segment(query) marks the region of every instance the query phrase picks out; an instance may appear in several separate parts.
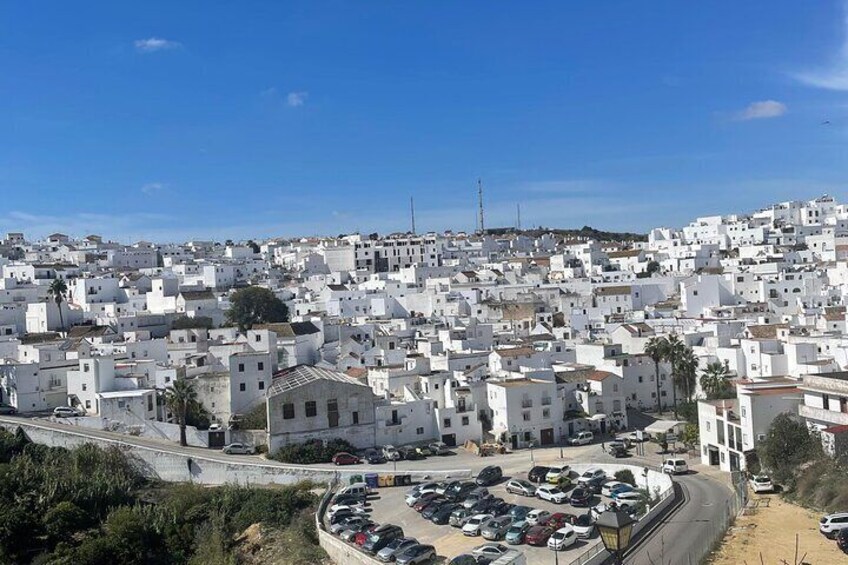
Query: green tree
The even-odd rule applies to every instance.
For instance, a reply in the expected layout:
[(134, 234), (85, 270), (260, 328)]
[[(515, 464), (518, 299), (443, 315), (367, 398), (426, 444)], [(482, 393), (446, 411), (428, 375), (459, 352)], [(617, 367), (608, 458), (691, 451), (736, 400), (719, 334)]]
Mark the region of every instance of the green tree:
[(661, 412), (661, 395), (660, 384), (659, 363), (666, 359), (667, 342), (664, 338), (656, 337), (651, 337), (647, 342), (645, 348), (645, 354), (649, 356), (654, 363), (655, 371), (656, 397), (657, 407), (657, 411)]
[(789, 413), (778, 414), (772, 422), (764, 440), (760, 441), (757, 451), (762, 466), (771, 473), (772, 477), (780, 484), (792, 484), (795, 473), (801, 465), (822, 456), (822, 446), (819, 434), (809, 429), (805, 422), (799, 420)]
[(64, 279), (56, 278), (51, 283), (48, 288), (48, 293), (56, 304), (59, 310), (61, 329), (65, 330), (65, 324), (62, 311), (62, 304), (65, 300), (68, 290), (67, 284)]
[(260, 324), (284, 322), (288, 320), (288, 310), (285, 304), (270, 290), (262, 287), (252, 286), (235, 291), (230, 298), (231, 306), (226, 315), (227, 323), (238, 327), (241, 332), (249, 330), (256, 324)]
[(75, 504), (69, 501), (62, 501), (55, 505), (44, 515), (43, 519), (44, 529), (50, 540), (56, 542), (69, 540), (75, 532), (85, 528), (90, 522), (89, 516)]
[(693, 449), (695, 445), (697, 445), (699, 441), (699, 427), (696, 425), (691, 423), (687, 423), (680, 439), (685, 446), (690, 449)]
[(665, 351), (665, 360), (669, 362), (671, 370), (672, 394), (675, 419), (678, 419), (677, 396), (677, 391), (681, 384), (678, 376), (679, 372), (679, 364), (688, 349), (686, 346), (674, 332), (666, 338)]
[(632, 486), (636, 485), (635, 477), (630, 469), (621, 469), (623, 470), (616, 471), (614, 475), (614, 480), (621, 482), (626, 483)]
[(174, 380), (172, 386), (166, 389), (166, 405), (175, 417), (180, 428), (180, 446), (187, 446), (186, 429), (187, 421), (189, 413), (197, 402), (197, 393), (192, 383), (184, 378)]
[(717, 361), (709, 363), (704, 370), (700, 380), (701, 387), (706, 395), (708, 400), (715, 400), (729, 397), (732, 391), (732, 387), (728, 381), (729, 372), (727, 368), (723, 363)]
[(687, 347), (677, 360), (675, 371), (675, 376), (683, 391), (687, 403), (691, 402), (697, 383), (697, 374), (699, 361), (692, 348)]

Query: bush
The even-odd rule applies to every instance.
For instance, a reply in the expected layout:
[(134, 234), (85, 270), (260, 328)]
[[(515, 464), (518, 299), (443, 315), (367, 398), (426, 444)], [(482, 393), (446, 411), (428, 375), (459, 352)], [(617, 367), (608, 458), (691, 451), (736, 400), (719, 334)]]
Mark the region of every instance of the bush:
[(267, 430), (267, 413), (266, 404), (263, 402), (242, 417), (238, 424), (238, 429), (251, 430)]
[(623, 469), (618, 471), (614, 475), (614, 479), (619, 482), (626, 483), (634, 487), (636, 484), (635, 478), (631, 470), (627, 469)]
[(796, 473), (804, 463), (818, 459), (822, 456), (822, 450), (820, 436), (815, 432), (811, 431), (803, 421), (799, 421), (788, 412), (777, 416), (773, 421), (764, 440), (760, 442), (757, 451), (761, 464), (771, 475), (780, 484), (791, 489)]
[(319, 439), (311, 440), (298, 444), (292, 444), (284, 446), (274, 453), (269, 455), (269, 458), (286, 463), (302, 464), (329, 463), (334, 455), (339, 452), (353, 452), (357, 449), (351, 444), (345, 440), (338, 438), (325, 441)]

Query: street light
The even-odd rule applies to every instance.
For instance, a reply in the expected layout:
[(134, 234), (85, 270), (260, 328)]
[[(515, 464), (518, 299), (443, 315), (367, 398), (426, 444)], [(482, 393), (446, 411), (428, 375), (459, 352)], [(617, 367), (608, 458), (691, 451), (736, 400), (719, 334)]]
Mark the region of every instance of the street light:
[(615, 565), (621, 565), (623, 562), (623, 556), (630, 544), (633, 525), (636, 521), (627, 513), (621, 510), (615, 511), (608, 510), (600, 514), (595, 524), (598, 530), (605, 549), (613, 555)]
[(534, 442), (530, 442), (528, 446), (529, 446), (531, 458), (531, 466), (535, 466), (534, 453), (533, 455)]

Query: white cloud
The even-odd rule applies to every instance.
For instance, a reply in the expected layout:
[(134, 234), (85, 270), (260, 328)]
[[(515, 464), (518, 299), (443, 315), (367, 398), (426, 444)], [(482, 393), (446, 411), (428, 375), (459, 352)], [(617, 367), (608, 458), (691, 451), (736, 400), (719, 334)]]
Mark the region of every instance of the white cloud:
[(300, 91), (298, 92), (289, 92), (286, 98), (286, 102), (288, 106), (293, 107), (299, 107), (304, 105), (308, 97), (309, 93), (305, 91)]
[(155, 37), (150, 38), (135, 40), (134, 45), (137, 51), (143, 53), (148, 53), (179, 48), (182, 44), (178, 42)]
[(795, 73), (793, 76), (799, 81), (809, 86), (820, 88), (833, 90), (848, 91), (848, 2), (846, 2), (843, 9), (845, 13), (843, 22), (844, 28), (843, 32), (844, 36), (843, 43), (835, 58), (831, 62), (828, 66), (817, 69)]
[(736, 114), (736, 119), (743, 121), (758, 119), (767, 119), (779, 117), (785, 114), (788, 110), (786, 105), (778, 101), (772, 100), (752, 102), (743, 110)]
[(163, 191), (166, 188), (164, 184), (157, 182), (147, 183), (141, 187), (141, 192), (145, 194), (150, 195)]

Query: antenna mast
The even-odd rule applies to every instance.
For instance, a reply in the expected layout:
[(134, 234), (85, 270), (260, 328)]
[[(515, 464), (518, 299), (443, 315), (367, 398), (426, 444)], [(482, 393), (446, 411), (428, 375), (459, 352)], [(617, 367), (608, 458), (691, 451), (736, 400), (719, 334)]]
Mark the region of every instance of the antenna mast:
[(414, 235), (416, 234), (415, 217), (414, 204), (414, 200), (412, 196), (410, 196), (410, 204), (411, 218), (411, 222), (412, 234)]
[(479, 213), (479, 221), (480, 233), (481, 235), (485, 233), (484, 217), (483, 198), (483, 191), (482, 182), (480, 178), (478, 178), (478, 191)]

